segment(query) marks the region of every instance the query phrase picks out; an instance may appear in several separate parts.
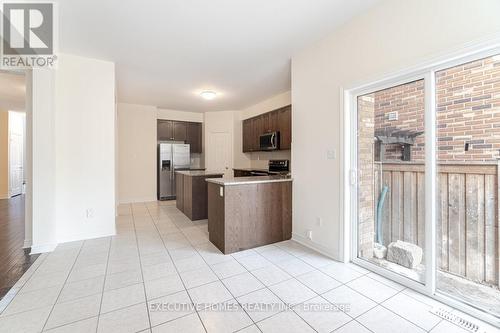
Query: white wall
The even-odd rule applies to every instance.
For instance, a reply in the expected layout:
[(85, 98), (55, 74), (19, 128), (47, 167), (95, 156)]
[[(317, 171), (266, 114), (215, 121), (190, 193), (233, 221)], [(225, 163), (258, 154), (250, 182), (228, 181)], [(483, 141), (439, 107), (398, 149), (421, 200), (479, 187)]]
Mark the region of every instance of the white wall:
[[(118, 203), (126, 203), (152, 201), (157, 200), (157, 119), (197, 122), (203, 122), (205, 116), (201, 113), (164, 109), (160, 109), (155, 106), (117, 103), (118, 163), (117, 167), (118, 177)], [(203, 167), (203, 154), (192, 154), (192, 167)]]
[[(55, 71), (55, 204), (56, 237), (57, 242), (64, 242), (113, 235), (115, 231), (115, 78), (114, 63), (70, 55), (61, 55), (58, 59), (58, 67)], [(88, 209), (91, 216), (87, 216)]]
[(204, 121), (204, 114), (202, 113), (197, 112), (183, 111), (167, 109), (158, 108), (157, 111), (157, 115), (158, 119), (162, 119), (182, 121), (195, 122), (200, 122), (200, 123)]
[(155, 106), (138, 105), (118, 103), (117, 107), (118, 111), (118, 163), (117, 167), (118, 173), (118, 195), (120, 203), (155, 201), (157, 188), (156, 184), (157, 126), (157, 110)]
[(57, 243), (55, 216), (55, 115), (54, 97), (55, 77), (54, 72), (49, 70), (34, 69), (27, 72), (26, 80), (27, 84), (27, 152), (31, 159), (27, 164), (27, 191), (25, 203), (26, 207), (26, 221), (32, 220), (31, 228), (32, 234), (28, 234), (30, 226), (26, 227), (25, 247), (31, 246), (33, 253), (45, 252), (53, 249)]
[(287, 106), (291, 104), (291, 91), (288, 91), (274, 96), (241, 110), (242, 114), (242, 119), (247, 119), (282, 107)]
[[(293, 144), (292, 148), (294, 185), (293, 233), (295, 238), (308, 243), (340, 260), (344, 260), (342, 231), (343, 211), (342, 157), (343, 129), (342, 103), (340, 89), (347, 88), (359, 83), (369, 82), (386, 74), (412, 66), (452, 50), (472, 41), (500, 31), (500, 21), (498, 17), (500, 2), (495, 0), (479, 0), (475, 1), (461, 0), (386, 0), (369, 11), (349, 22), (326, 39), (294, 56), (292, 62)], [(327, 160), (327, 149), (336, 149), (337, 160)], [(313, 230), (313, 240), (309, 243), (304, 237), (307, 229)], [(323, 227), (316, 226), (316, 217), (323, 218)]]
[(230, 143), (227, 152), (229, 160), (228, 171), (225, 176), (232, 176), (232, 169), (234, 165), (234, 158), (233, 158), (235, 142), (234, 137), (235, 119), (237, 112), (233, 111), (219, 111), (217, 112), (209, 112), (205, 113), (204, 131), (205, 141), (205, 167), (210, 171), (225, 171), (223, 170), (216, 170), (218, 169), (215, 165), (215, 161), (216, 155), (215, 151), (216, 147), (212, 144), (214, 135), (217, 133), (227, 133), (229, 137)]

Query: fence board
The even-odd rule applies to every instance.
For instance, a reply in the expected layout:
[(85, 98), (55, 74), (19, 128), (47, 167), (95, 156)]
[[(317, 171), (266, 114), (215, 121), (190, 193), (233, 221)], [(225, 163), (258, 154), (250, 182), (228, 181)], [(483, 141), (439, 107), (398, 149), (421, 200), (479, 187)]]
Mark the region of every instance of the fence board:
[(492, 284), (496, 284), (498, 280), (497, 271), (498, 273), (498, 254), (496, 246), (496, 230), (495, 226), (496, 214), (495, 204), (496, 180), (496, 176), (486, 175), (485, 178), (485, 250), (485, 282)]
[(450, 272), (460, 275), (465, 276), (465, 225), (465, 174), (450, 174), (448, 191), (449, 195), (449, 221), (451, 222), (449, 225), (449, 236), (453, 241), (449, 243), (449, 266)]
[[(498, 170), (500, 167), (496, 164), (475, 164), (471, 165), (461, 164), (442, 164), (438, 166), (436, 244), (437, 248), (437, 262), (439, 269), (479, 282), (491, 285), (500, 285), (500, 250), (499, 209), (497, 201), (500, 191)], [(390, 186), (382, 213), (383, 244), (387, 246), (391, 241), (402, 240), (417, 244), (425, 249), (425, 180), (424, 165), (419, 163), (384, 163), (375, 165), (374, 172), (379, 174), (375, 177), (375, 195), (377, 200), (384, 185)]]
[(391, 209), (392, 197), (391, 199), (392, 193), (391, 187), (392, 179), (392, 172), (383, 172), (383, 176), (382, 178), (383, 182), (383, 186), (387, 186), (389, 190), (386, 195), (384, 206), (382, 212), (382, 216), (383, 244), (386, 246), (392, 242), (392, 228)]
[(403, 220), (403, 199), (402, 201), (403, 193), (403, 185), (402, 176), (401, 172), (393, 172), (392, 179), (392, 207), (391, 205), (392, 213), (392, 241), (403, 240), (403, 223), (401, 223)]
[(424, 249), (424, 254), (426, 250), (425, 247), (425, 175), (422, 171), (416, 174), (417, 180), (416, 184), (417, 196), (416, 204), (417, 214), (417, 218), (416, 222), (417, 226), (417, 243), (420, 247)]
[(466, 276), (473, 281), (484, 281), (484, 226), (484, 175), (467, 174), (466, 179), (466, 255)]
[(437, 257), (438, 266), (443, 270), (448, 271), (449, 269), (448, 252), (449, 242), (448, 225), (449, 221), (448, 216), (448, 209), (449, 205), (448, 200), (448, 174), (440, 173), (438, 176), (439, 181), (438, 186), (439, 189), (438, 194), (438, 200), (437, 215), (436, 213), (438, 219), (437, 224)]
[(404, 241), (413, 243), (417, 244), (416, 209), (416, 177), (414, 172), (404, 172), (403, 177), (404, 184), (403, 185), (403, 209), (404, 223), (403, 227), (404, 237)]

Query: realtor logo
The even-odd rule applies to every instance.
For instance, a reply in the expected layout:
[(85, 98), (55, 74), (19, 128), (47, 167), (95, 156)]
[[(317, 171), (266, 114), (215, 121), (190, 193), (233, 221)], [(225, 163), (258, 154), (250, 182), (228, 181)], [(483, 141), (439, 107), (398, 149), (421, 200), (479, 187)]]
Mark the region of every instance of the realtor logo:
[(2, 2), (2, 59), (1, 63), (2, 67), (30, 68), (31, 67), (53, 67), (56, 57), (54, 54), (55, 28), (54, 11), (54, 3), (8, 2)]

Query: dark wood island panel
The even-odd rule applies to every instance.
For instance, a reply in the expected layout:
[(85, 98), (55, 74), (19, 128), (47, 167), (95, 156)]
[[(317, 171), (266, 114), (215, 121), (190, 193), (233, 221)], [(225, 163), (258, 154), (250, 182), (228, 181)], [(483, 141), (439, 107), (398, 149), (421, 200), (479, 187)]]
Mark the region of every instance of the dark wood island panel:
[(292, 234), (292, 181), (284, 181), (286, 182), (250, 183), (226, 186), (210, 182), (208, 184), (208, 198), (209, 240), (225, 254), (228, 254), (243, 250), (274, 243), (290, 239)]
[(224, 173), (211, 173), (204, 171), (178, 171), (176, 174), (176, 207), (186, 215), (192, 221), (204, 219), (208, 218), (207, 180), (207, 178), (221, 178)]

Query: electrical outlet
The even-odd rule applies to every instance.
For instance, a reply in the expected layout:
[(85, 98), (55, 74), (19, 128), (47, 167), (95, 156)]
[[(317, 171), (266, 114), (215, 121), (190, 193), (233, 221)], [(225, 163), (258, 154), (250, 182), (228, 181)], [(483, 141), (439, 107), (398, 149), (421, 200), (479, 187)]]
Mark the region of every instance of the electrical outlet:
[(224, 188), (221, 186), (219, 189), (219, 193), (220, 197), (223, 197), (224, 193)]
[(94, 216), (94, 210), (90, 208), (86, 210), (86, 218), (89, 219), (93, 218)]
[(313, 235), (311, 234), (313, 233), (312, 230), (308, 230), (307, 233), (307, 238), (310, 240), (312, 240)]
[(323, 224), (322, 218), (321, 217), (317, 217), (316, 220), (316, 222), (317, 226), (321, 227)]

